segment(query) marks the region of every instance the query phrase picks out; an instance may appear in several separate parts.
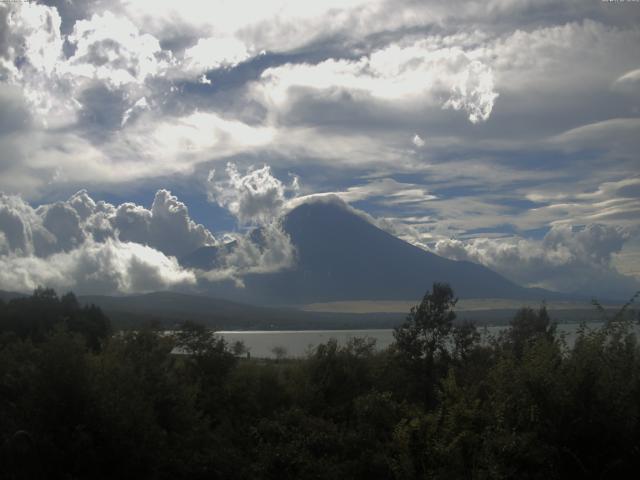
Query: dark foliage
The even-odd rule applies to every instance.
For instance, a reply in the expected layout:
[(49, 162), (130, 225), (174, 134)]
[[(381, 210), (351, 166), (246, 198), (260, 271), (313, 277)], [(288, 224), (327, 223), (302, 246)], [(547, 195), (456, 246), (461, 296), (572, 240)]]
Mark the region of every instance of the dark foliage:
[(0, 304), (0, 334), (10, 332), (24, 340), (29, 339), (35, 342), (40, 342), (44, 340), (57, 328), (61, 328), (69, 332), (81, 335), (92, 350), (96, 351), (100, 349), (101, 342), (105, 340), (110, 332), (110, 325), (109, 320), (98, 307), (93, 305), (81, 306), (73, 293), (68, 293), (59, 298), (53, 289), (37, 288), (31, 297), (11, 299), (7, 304)]
[(205, 327), (186, 322), (175, 336), (150, 328), (109, 334), (108, 321), (97, 307), (81, 307), (72, 293), (59, 298), (52, 290), (37, 290), (32, 297), (0, 303), (0, 479), (47, 478), (59, 479), (106, 478), (272, 479), (567, 478), (635, 478), (640, 467), (640, 355), (629, 306), (595, 330), (582, 328), (572, 349), (558, 336), (545, 308), (520, 310), (505, 333), (494, 340), (482, 340), (474, 324), (455, 324), (455, 297), (449, 285), (435, 284), (396, 332), (396, 343), (385, 351), (375, 351), (372, 339), (355, 339), (343, 346), (332, 340), (316, 348), (306, 359), (247, 360), (240, 345), (231, 347)]

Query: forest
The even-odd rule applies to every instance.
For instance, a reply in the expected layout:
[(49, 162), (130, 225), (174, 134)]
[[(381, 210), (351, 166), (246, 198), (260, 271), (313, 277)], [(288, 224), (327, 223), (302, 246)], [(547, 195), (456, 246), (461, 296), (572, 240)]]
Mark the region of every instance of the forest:
[(45, 478), (58, 479), (161, 478), (218, 479), (433, 479), (635, 478), (640, 468), (640, 348), (633, 328), (639, 316), (627, 305), (594, 331), (583, 326), (571, 347), (557, 332), (545, 307), (520, 309), (502, 335), (483, 342), (474, 324), (456, 321), (454, 292), (449, 285), (435, 283), (394, 332), (395, 344), (380, 352), (369, 338), (354, 339), (344, 346), (333, 341), (317, 346), (305, 359), (247, 359), (238, 345), (229, 345), (204, 326), (186, 321), (176, 334), (168, 334), (152, 322), (127, 331), (114, 331), (107, 316), (97, 307), (81, 305), (72, 292), (59, 297), (52, 289), (38, 289), (29, 297), (0, 302), (0, 477), (10, 479)]

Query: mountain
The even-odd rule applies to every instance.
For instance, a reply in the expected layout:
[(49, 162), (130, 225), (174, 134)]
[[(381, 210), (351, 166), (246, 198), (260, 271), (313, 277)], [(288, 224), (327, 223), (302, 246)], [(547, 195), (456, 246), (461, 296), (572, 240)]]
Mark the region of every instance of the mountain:
[(8, 291), (0, 290), (0, 300), (5, 301), (3, 302), (8, 302), (13, 299), (26, 297), (28, 295), (21, 293)]
[[(249, 275), (244, 278), (245, 288), (237, 288), (230, 282), (210, 283), (209, 288), (216, 296), (252, 303), (292, 305), (345, 300), (418, 300), (434, 282), (449, 282), (460, 298), (552, 299), (558, 295), (543, 290), (524, 288), (483, 266), (469, 262), (449, 260), (412, 245), (378, 228), (345, 207), (334, 202), (316, 202), (303, 204), (289, 212), (283, 220), (283, 226), (297, 250), (297, 260), (294, 268), (276, 273)], [(216, 247), (203, 247), (182, 260), (183, 265), (207, 269), (214, 263), (220, 252)]]

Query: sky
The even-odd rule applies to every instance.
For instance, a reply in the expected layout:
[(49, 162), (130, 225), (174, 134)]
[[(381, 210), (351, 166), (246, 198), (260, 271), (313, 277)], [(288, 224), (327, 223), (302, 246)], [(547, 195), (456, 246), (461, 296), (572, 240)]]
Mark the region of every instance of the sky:
[[(375, 1), (324, 1), (68, 0), (32, 2), (0, 0), (0, 289), (28, 290), (40, 284), (86, 292), (131, 293), (170, 288), (195, 288), (201, 280), (233, 279), (241, 288), (243, 275), (283, 269), (295, 262), (295, 252), (276, 219), (299, 202), (337, 198), (376, 225), (417, 246), (449, 258), (479, 262), (521, 284), (597, 296), (626, 298), (640, 286), (640, 3), (591, 0)], [(176, 259), (203, 245), (218, 245), (235, 238), (244, 246), (215, 272), (183, 270)], [(257, 225), (270, 232), (268, 248), (257, 248), (244, 233)]]

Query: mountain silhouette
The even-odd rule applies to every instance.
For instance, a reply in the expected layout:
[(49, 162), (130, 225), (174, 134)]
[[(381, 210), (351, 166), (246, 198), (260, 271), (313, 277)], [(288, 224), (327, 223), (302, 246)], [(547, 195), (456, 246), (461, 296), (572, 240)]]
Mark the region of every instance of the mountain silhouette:
[[(252, 303), (275, 304), (305, 304), (319, 302), (357, 300), (417, 300), (436, 282), (449, 282), (460, 298), (550, 299), (555, 296), (554, 292), (524, 288), (483, 266), (471, 262), (449, 260), (410, 244), (380, 229), (335, 200), (302, 204), (289, 212), (283, 219), (283, 225), (297, 251), (297, 259), (293, 268), (275, 273), (249, 275), (244, 278), (245, 288), (238, 288), (230, 282), (212, 282), (209, 286), (212, 292), (219, 296)], [(214, 265), (221, 252), (220, 247), (204, 247), (181, 259), (184, 266), (207, 269)], [(221, 248), (232, 249), (233, 245), (228, 244)]]

